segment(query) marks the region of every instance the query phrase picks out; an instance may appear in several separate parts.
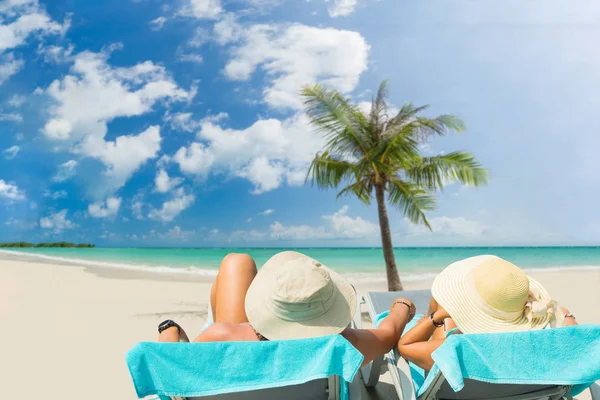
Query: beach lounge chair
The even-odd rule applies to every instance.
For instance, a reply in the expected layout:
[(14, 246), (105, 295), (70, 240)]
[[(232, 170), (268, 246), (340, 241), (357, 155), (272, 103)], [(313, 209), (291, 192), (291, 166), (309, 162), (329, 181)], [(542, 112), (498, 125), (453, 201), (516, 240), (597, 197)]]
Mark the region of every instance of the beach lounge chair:
[[(407, 362), (399, 356), (396, 350), (392, 350), (385, 357), (391, 377), (399, 399), (404, 400), (455, 399), (503, 399), (524, 400), (544, 398), (552, 399), (571, 398), (572, 385), (521, 383), (517, 384), (499, 383), (491, 383), (459, 377), (464, 384), (461, 390), (457, 392), (453, 389), (447, 379), (441, 371), (435, 367), (430, 372), (434, 376), (429, 376), (417, 395), (411, 374), (411, 368)], [(429, 290), (420, 291), (388, 292), (370, 292), (358, 298), (366, 308), (372, 321), (376, 321), (378, 315), (388, 310), (394, 299), (400, 297), (410, 298), (416, 305), (418, 312), (426, 312), (428, 307), (431, 294)], [(366, 387), (372, 387), (378, 383), (381, 367), (384, 362), (383, 357), (360, 369)], [(355, 323), (357, 327), (361, 327), (360, 313), (356, 314)], [(460, 336), (476, 336), (474, 335), (457, 335), (451, 340), (455, 342), (461, 340)], [(594, 388), (591, 393), (598, 389)], [(596, 363), (594, 368), (598, 369)], [(449, 344), (445, 343), (443, 347)]]
[[(139, 398), (155, 395), (162, 399), (181, 400), (300, 400), (308, 399), (325, 400), (361, 400), (361, 385), (358, 371), (364, 357), (340, 335), (300, 340), (262, 342), (182, 343), (140, 343), (127, 353), (127, 363)], [(214, 322), (209, 311), (207, 326)], [(242, 376), (237, 372), (252, 372)], [(261, 376), (261, 370), (270, 372)], [(212, 309), (209, 302), (208, 310)], [(278, 367), (281, 371), (273, 370)]]
[(183, 343), (139, 343), (127, 353), (127, 362), (138, 397), (142, 398), (153, 395), (173, 399), (234, 400), (283, 399), (287, 400), (314, 399), (332, 400), (343, 399), (360, 400), (360, 380), (358, 372), (363, 356), (339, 335), (317, 338), (285, 341), (253, 342)]

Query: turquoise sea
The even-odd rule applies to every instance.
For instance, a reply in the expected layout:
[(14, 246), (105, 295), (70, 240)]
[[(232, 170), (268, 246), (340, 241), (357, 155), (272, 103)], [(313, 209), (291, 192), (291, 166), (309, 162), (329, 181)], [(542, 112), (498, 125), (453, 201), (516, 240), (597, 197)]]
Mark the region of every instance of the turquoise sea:
[[(140, 269), (163, 273), (188, 273), (214, 276), (221, 259), (227, 254), (233, 252), (249, 253), (256, 261), (259, 267), (272, 255), (285, 249), (277, 248), (103, 248), (81, 249), (42, 248), (38, 249), (0, 249), (0, 257), (4, 256), (33, 258), (40, 261), (80, 264), (111, 268)], [(408, 278), (420, 279), (430, 277), (451, 263), (467, 257), (484, 254), (493, 254), (506, 259), (525, 269), (556, 268), (600, 268), (600, 247), (432, 247), (395, 248), (396, 259), (400, 273)], [(359, 275), (365, 278), (379, 276), (384, 272), (384, 263), (381, 248), (301, 248), (296, 250), (304, 253), (345, 275)]]

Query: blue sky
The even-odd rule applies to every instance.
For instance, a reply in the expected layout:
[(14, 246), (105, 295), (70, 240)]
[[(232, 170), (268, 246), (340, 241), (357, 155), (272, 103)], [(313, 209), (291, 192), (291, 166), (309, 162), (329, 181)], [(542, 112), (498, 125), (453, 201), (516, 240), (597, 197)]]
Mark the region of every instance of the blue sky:
[(381, 80), (390, 79), (391, 103), (431, 104), (430, 114), (453, 113), (464, 119), (468, 128), (466, 134), (436, 139), (425, 149), (432, 154), (457, 150), (471, 151), (490, 171), (490, 186), (476, 189), (450, 185), (440, 194), (438, 210), (429, 214), (434, 233), (408, 223), (398, 211), (390, 210), (395, 245), (600, 245), (600, 221), (596, 204), (600, 194), (600, 119), (600, 57), (596, 49), (600, 38), (600, 4), (592, 1), (492, 1), (290, 0), (63, 1), (1, 0), (0, 13), (0, 240), (56, 240), (85, 241), (107, 246), (367, 246), (379, 244), (376, 209), (351, 198), (336, 199), (336, 193), (303, 185), (307, 164), (323, 142), (308, 126), (297, 92), (302, 84), (316, 82), (338, 89), (357, 101), (368, 101)]

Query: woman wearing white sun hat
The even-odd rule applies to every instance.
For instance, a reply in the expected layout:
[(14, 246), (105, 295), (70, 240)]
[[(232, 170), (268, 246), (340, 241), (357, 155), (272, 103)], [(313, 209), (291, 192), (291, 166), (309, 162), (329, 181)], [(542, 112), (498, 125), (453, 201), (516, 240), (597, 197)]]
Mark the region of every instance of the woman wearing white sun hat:
[[(383, 320), (377, 329), (351, 329), (349, 326), (357, 307), (356, 294), (353, 286), (338, 274), (312, 258), (297, 252), (287, 251), (273, 255), (258, 272), (252, 257), (245, 254), (230, 254), (224, 258), (211, 292), (211, 313), (215, 322), (204, 330), (194, 341), (205, 342), (232, 341), (285, 340), (340, 334), (364, 355), (364, 364), (390, 351), (397, 343), (406, 325), (415, 314), (415, 308), (410, 300), (401, 298), (395, 300), (391, 306), (389, 316)], [(159, 342), (189, 341), (188, 336), (178, 324), (170, 319), (159, 324)]]
[(514, 264), (495, 256), (484, 255), (469, 258), (453, 263), (442, 271), (433, 282), (431, 303), (427, 314), (422, 317), (417, 324), (402, 337), (398, 344), (398, 350), (404, 358), (427, 371), (434, 365), (431, 355), (444, 341), (450, 333), (487, 333), (524, 331), (577, 324), (575, 317), (563, 308), (559, 308), (542, 285), (528, 276)]

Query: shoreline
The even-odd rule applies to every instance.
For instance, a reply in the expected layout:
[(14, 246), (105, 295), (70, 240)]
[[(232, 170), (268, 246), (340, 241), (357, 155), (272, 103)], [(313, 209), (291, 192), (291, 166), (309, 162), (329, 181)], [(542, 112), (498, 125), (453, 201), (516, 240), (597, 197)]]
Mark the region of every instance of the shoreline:
[[(96, 260), (64, 257), (0, 249), (0, 260), (56, 265), (60, 265), (83, 268), (100, 277), (117, 277), (121, 279), (139, 279), (164, 280), (184, 282), (192, 281), (201, 282), (212, 282), (216, 276), (218, 269), (211, 266), (191, 266), (187, 267), (157, 266), (119, 262), (111, 262)], [(385, 270), (383, 264), (378, 271), (359, 271), (355, 272), (337, 271), (346, 279), (367, 284), (372, 283), (385, 283)], [(585, 271), (600, 271), (600, 265), (577, 265), (575, 266), (560, 266), (526, 267), (521, 268), (527, 273), (554, 272), (570, 271), (574, 272)], [(405, 282), (424, 282), (431, 281), (445, 266), (439, 268), (405, 271), (400, 268), (401, 279)]]

